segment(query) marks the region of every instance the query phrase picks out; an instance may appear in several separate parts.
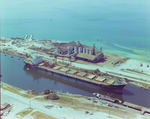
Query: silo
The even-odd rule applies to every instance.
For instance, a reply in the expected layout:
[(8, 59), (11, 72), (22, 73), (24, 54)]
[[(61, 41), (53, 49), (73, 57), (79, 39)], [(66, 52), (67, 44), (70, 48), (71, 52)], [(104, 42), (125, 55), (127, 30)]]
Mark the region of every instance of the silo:
[(77, 53), (78, 51), (78, 47), (74, 47), (74, 53)]
[(89, 54), (89, 49), (86, 49), (86, 54)]
[(93, 45), (93, 55), (95, 55), (95, 50), (96, 46), (95, 48), (95, 42)]
[(90, 49), (89, 54), (93, 55), (93, 49)]
[(91, 54), (95, 55), (95, 49), (93, 48), (92, 52), (93, 50), (93, 53)]
[(86, 49), (84, 47), (83, 49), (83, 53), (86, 53)]
[(68, 55), (70, 55), (73, 48), (74, 47), (68, 47)]
[(83, 48), (81, 47), (79, 47), (79, 53), (83, 53)]

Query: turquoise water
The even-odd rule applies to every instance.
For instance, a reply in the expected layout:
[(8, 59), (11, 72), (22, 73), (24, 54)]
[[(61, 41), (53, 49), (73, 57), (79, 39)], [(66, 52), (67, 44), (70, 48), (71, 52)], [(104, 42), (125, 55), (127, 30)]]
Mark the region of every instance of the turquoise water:
[[(80, 41), (82, 43), (88, 44), (92, 46), (95, 42), (98, 49), (102, 45), (105, 52), (110, 52), (117, 54), (116, 50), (121, 50), (130, 53), (135, 53), (133, 49), (129, 51), (128, 47), (137, 49), (147, 50), (147, 54), (143, 56), (147, 58), (142, 60), (149, 61), (150, 47), (150, 1), (148, 0), (128, 0), (124, 1), (116, 0), (110, 1), (112, 0), (81, 0), (83, 1), (75, 0), (54, 0), (56, 1), (48, 0), (44, 0), (28, 1), (30, 0), (22, 1), (15, 0), (11, 1), (1, 0), (1, 4), (0, 8), (1, 12), (1, 37), (24, 37), (28, 32), (28, 35), (33, 34), (35, 39), (47, 39), (63, 41)], [(111, 45), (104, 41), (110, 41), (116, 44)], [(102, 40), (105, 42), (97, 42), (97, 38)], [(120, 49), (121, 46), (127, 47), (127, 48)], [(139, 53), (136, 55), (140, 55), (143, 53)], [(127, 53), (122, 55), (127, 56)], [(114, 52), (111, 50), (114, 49)]]

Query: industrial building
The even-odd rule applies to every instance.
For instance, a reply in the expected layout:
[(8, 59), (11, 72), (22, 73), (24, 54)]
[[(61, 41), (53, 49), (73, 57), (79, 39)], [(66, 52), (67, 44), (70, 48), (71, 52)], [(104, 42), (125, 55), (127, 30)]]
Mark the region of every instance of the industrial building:
[(35, 52), (32, 52), (31, 55), (31, 57), (26, 59), (26, 64), (35, 65), (37, 65), (43, 62), (42, 58), (44, 58), (42, 56), (38, 57), (37, 58)]
[(76, 55), (76, 59), (77, 59), (93, 62), (99, 62), (103, 57), (104, 59), (104, 53), (103, 55), (102, 51), (98, 51), (95, 46), (95, 44), (93, 44), (93, 47), (91, 47), (80, 44), (79, 40), (78, 42), (78, 46), (80, 47), (76, 47), (74, 48), (74, 52), (75, 52), (79, 53)]
[(64, 54), (62, 55), (67, 54), (69, 55), (73, 53), (74, 46), (75, 47), (77, 47), (77, 44), (73, 41), (62, 45), (58, 45), (54, 52), (58, 54)]
[(93, 44), (93, 47), (91, 47), (81, 44), (78, 40), (78, 45), (73, 41), (71, 42), (60, 45), (57, 45), (57, 46), (54, 52), (59, 55), (62, 54), (60, 55), (64, 55), (68, 56), (74, 54), (74, 57), (77, 59), (88, 61), (93, 62), (99, 62), (103, 57), (104, 59), (104, 54), (102, 52), (102, 48), (99, 49), (101, 49), (100, 51), (96, 49), (95, 44)]

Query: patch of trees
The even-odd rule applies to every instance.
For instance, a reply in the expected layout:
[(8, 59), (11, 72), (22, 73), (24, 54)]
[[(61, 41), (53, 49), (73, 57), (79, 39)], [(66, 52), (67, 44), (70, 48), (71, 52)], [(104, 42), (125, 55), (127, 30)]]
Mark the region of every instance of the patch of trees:
[(47, 88), (44, 92), (45, 95), (55, 92), (53, 91), (48, 89)]
[(44, 97), (44, 98), (48, 100), (58, 100), (59, 98), (57, 94), (55, 93), (51, 93), (47, 95)]

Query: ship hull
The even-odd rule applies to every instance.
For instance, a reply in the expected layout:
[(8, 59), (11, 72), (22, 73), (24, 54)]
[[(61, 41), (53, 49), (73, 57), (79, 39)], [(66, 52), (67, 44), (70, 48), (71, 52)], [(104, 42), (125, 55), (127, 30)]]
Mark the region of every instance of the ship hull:
[(35, 70), (45, 73), (45, 72), (49, 74), (62, 80), (66, 80), (72, 82), (70, 83), (75, 83), (75, 85), (79, 85), (82, 86), (92, 89), (99, 91), (98, 90), (107, 92), (116, 93), (123, 93), (122, 89), (127, 85), (107, 85), (95, 83), (90, 81), (90, 82), (86, 80), (84, 80), (80, 77), (79, 77), (72, 75), (61, 72), (57, 70), (57, 71), (45, 69), (45, 68), (34, 65), (31, 65), (27, 63), (25, 63), (27, 66)]

